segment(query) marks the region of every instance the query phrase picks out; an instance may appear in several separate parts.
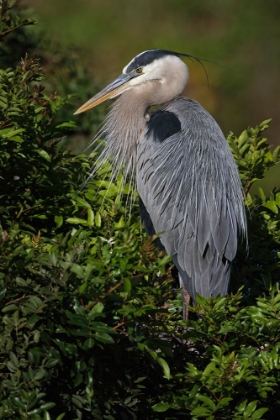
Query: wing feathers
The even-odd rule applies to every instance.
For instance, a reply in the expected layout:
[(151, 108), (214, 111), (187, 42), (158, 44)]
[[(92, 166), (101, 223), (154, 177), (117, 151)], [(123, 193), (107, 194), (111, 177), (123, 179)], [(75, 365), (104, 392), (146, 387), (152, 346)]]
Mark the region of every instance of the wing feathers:
[(209, 229), (209, 216), (206, 202), (204, 199), (202, 203), (200, 203), (198, 219), (197, 228), (197, 230), (198, 246), (200, 254), (203, 255), (206, 247), (208, 243), (211, 232)]
[[(226, 141), (215, 121), (199, 104), (186, 98), (178, 98), (165, 108), (174, 116), (167, 116), (177, 130), (172, 129), (170, 137), (165, 137), (162, 128), (159, 134), (163, 140), (158, 142), (157, 126), (165, 116), (164, 112), (158, 111), (151, 130), (143, 134), (138, 147), (137, 162), (137, 183), (139, 194), (148, 212), (155, 230), (161, 234), (161, 240), (167, 252), (171, 254), (188, 291), (194, 299), (196, 293), (206, 297), (226, 294), (230, 275), (231, 262), (236, 254), (238, 234), (246, 235), (246, 224), (241, 186), (236, 166)], [(180, 121), (181, 130), (175, 120), (177, 117)]]

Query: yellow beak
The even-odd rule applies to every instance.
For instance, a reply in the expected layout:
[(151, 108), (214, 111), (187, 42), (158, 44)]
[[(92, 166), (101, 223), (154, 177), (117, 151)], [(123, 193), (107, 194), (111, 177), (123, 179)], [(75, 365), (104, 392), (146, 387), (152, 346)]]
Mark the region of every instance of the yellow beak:
[(129, 80), (135, 76), (131, 74), (122, 74), (118, 77), (100, 92), (90, 99), (75, 112), (74, 115), (84, 112), (92, 108), (109, 99), (114, 98), (126, 90), (130, 88)]

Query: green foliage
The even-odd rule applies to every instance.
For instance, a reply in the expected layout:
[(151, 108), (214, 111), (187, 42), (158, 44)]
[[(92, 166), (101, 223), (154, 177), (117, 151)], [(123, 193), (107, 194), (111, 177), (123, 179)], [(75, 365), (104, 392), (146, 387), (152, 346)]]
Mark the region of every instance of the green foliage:
[(185, 351), (188, 352), (187, 365), (184, 372), (175, 373), (173, 380), (177, 381), (176, 389), (177, 393), (168, 399), (166, 394), (161, 403), (154, 406), (154, 410), (161, 411), (172, 408), (190, 410), (193, 418), (232, 418), (236, 419), (247, 418), (253, 419), (262, 418), (264, 413), (271, 409), (270, 418), (274, 418), (279, 402), (279, 374), (280, 362), (279, 355), (280, 337), (279, 323), (280, 295), (278, 285), (270, 291), (270, 296), (266, 298), (257, 298), (257, 306), (241, 307), (241, 293), (225, 298), (220, 298), (206, 302), (205, 300), (199, 299), (197, 306), (191, 310), (201, 315), (200, 321), (189, 321), (187, 332), (181, 336), (186, 338)]
[(31, 25), (35, 23), (34, 20), (28, 19), (23, 19), (17, 14), (13, 14), (13, 10), (18, 0), (2, 0), (0, 8), (0, 16), (1, 20), (0, 25), (0, 43), (2, 44), (4, 39), (8, 34), (13, 33), (16, 29), (18, 33), (18, 30), (23, 27), (27, 25)]
[(124, 187), (121, 175), (112, 183), (109, 163), (81, 190), (81, 185), (90, 173), (92, 161), (83, 155), (73, 156), (61, 147), (61, 141), (73, 128), (73, 122), (58, 119), (69, 100), (47, 92), (42, 85), (44, 74), (38, 60), (25, 57), (16, 68), (0, 69), (0, 149), (2, 190), (0, 197), (1, 220), (0, 255), (0, 290), (1, 312), (0, 341), (0, 419), (175, 419), (179, 418), (208, 419), (274, 419), (278, 416), (280, 401), (280, 292), (276, 282), (279, 277), (279, 193), (275, 190), (268, 199), (261, 191), (260, 197), (250, 197), (250, 187), (271, 166), (279, 162), (279, 150), (271, 153), (267, 141), (261, 137), (268, 122), (247, 130), (238, 138), (231, 134), (229, 141), (238, 164), (247, 199), (249, 228), (249, 251), (241, 248), (235, 263), (232, 278), (233, 293), (226, 297), (206, 300), (198, 297), (196, 306), (190, 308), (191, 314), (188, 323), (181, 321), (181, 303), (171, 259), (155, 247), (155, 238), (144, 237), (139, 221), (136, 194), (127, 183)]
[[(15, 14), (14, 9), (17, 3), (17, 0), (2, 0), (0, 4), (0, 57), (2, 65), (6, 67), (10, 67), (18, 60), (33, 48), (34, 50), (35, 44), (28, 37), (24, 31), (24, 27), (35, 24), (34, 20), (22, 17), (18, 9)], [(4, 40), (5, 44), (3, 45)]]
[(255, 182), (263, 178), (267, 170), (280, 162), (280, 148), (279, 146), (272, 152), (266, 137), (262, 137), (263, 132), (268, 126), (271, 120), (266, 120), (254, 129), (250, 127), (241, 133), (239, 137), (234, 136), (231, 132), (228, 137), (228, 141), (238, 166), (241, 180), (243, 184), (245, 197), (245, 202), (248, 212), (247, 217), (249, 241), (249, 248), (241, 250), (234, 263), (233, 277), (239, 280), (231, 283), (231, 287), (235, 290), (245, 284), (245, 292), (248, 303), (252, 303), (254, 298), (266, 290), (279, 279), (280, 269), (279, 261), (280, 235), (279, 211), (280, 207), (280, 192), (276, 189), (271, 192), (268, 199), (260, 187), (259, 190), (259, 196), (252, 197), (250, 193), (250, 189)]

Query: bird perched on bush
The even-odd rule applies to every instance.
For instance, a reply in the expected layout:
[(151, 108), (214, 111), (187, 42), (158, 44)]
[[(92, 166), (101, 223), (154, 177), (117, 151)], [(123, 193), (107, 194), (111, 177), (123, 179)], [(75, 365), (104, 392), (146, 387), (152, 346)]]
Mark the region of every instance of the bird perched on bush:
[[(106, 144), (100, 156), (100, 161), (108, 159), (112, 162), (114, 175), (121, 170), (135, 178), (140, 200), (140, 212), (142, 221), (148, 234), (159, 233), (161, 242), (172, 258), (178, 270), (184, 301), (189, 294), (195, 301), (196, 293), (207, 297), (227, 294), (232, 262), (236, 255), (238, 238), (246, 236), (246, 222), (241, 185), (236, 165), (223, 133), (213, 117), (196, 101), (181, 96), (188, 82), (188, 68), (180, 57), (189, 55), (163, 50), (150, 50), (137, 55), (125, 66), (121, 75), (77, 110), (76, 115), (94, 107), (108, 99), (117, 98), (105, 120), (101, 135), (106, 140)], [(150, 114), (148, 109), (154, 105), (163, 105), (162, 109)]]

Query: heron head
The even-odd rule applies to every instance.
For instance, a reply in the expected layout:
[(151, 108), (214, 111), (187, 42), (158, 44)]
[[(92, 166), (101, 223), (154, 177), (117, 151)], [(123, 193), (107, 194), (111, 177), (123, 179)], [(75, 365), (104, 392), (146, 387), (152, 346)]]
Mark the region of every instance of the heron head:
[(183, 92), (187, 82), (188, 76), (188, 69), (184, 62), (179, 58), (182, 54), (165, 50), (149, 50), (143, 52), (135, 57), (125, 66), (121, 75), (108, 85), (104, 89), (89, 100), (74, 113), (79, 114), (92, 108), (109, 99), (113, 99), (128, 90), (138, 88), (136, 90), (143, 89), (145, 84), (153, 82), (158, 82), (156, 87), (158, 94), (154, 96), (152, 105), (163, 103), (179, 95)]

